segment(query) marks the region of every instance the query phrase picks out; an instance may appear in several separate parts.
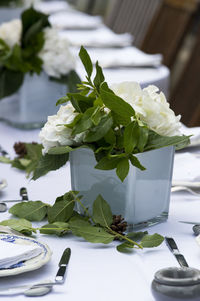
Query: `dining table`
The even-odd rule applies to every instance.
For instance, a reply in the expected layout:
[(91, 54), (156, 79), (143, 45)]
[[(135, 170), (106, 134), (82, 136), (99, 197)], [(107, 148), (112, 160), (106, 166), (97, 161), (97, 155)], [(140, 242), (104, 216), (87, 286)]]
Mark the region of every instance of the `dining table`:
[[(60, 259), (63, 252), (66, 248), (71, 248), (71, 255), (64, 284), (57, 286), (48, 294), (37, 298), (37, 300), (54, 301), (57, 297), (58, 301), (106, 301), (110, 300), (117, 301), (129, 300), (154, 301), (151, 291), (151, 285), (155, 272), (165, 267), (178, 266), (178, 264), (164, 242), (159, 246), (155, 248), (136, 250), (126, 253), (121, 253), (116, 250), (117, 242), (115, 241), (107, 245), (90, 243), (79, 237), (68, 234), (62, 237), (51, 235), (42, 234), (38, 232), (34, 238), (48, 245), (52, 252), (51, 260), (41, 268), (17, 275), (1, 277), (0, 282), (0, 289), (12, 286), (36, 283), (48, 279), (53, 281), (57, 272)], [(128, 46), (132, 53), (136, 53), (138, 58), (143, 55), (144, 59), (149, 58), (146, 54), (138, 52), (133, 43), (132, 37), (128, 33), (124, 35), (116, 35), (105, 26), (100, 18), (86, 18), (86, 14), (78, 12), (69, 5), (65, 6), (64, 1), (51, 1), (37, 4), (37, 9), (51, 14), (51, 23), (58, 28), (62, 36), (68, 38), (74, 55), (78, 57), (79, 42), (85, 41), (84, 46), (92, 56), (112, 64), (105, 66), (104, 73), (109, 84), (124, 81), (137, 81), (144, 87), (150, 84), (156, 84), (167, 96), (169, 92), (170, 70), (162, 64), (161, 56), (158, 64), (158, 56), (154, 56), (156, 64), (152, 65), (139, 63), (140, 65), (131, 60), (130, 64), (126, 61), (123, 67), (123, 62), (113, 67), (113, 62), (104, 59), (112, 57), (109, 52), (124, 51), (125, 54)], [(171, 192), (169, 216), (166, 222), (142, 229), (150, 234), (158, 233), (164, 236), (173, 236), (180, 250), (184, 255), (189, 265), (200, 269), (200, 246), (195, 239), (191, 224), (180, 223), (179, 221), (191, 221), (200, 222), (199, 214), (200, 210), (200, 195), (193, 195), (186, 191)], [(4, 179), (8, 182), (6, 187), (0, 191), (0, 202), (10, 199), (18, 199), (20, 188), (25, 187), (28, 192), (29, 200), (35, 201), (39, 200), (52, 205), (56, 198), (71, 190), (70, 166), (69, 162), (59, 170), (53, 171), (35, 181), (27, 178), (24, 171), (14, 168), (7, 164), (0, 163), (0, 180)], [(16, 156), (13, 146), (15, 142), (39, 142), (39, 129), (28, 130), (13, 128), (0, 120), (0, 145), (12, 159)], [(188, 172), (188, 165), (191, 171), (200, 167), (200, 144), (196, 144), (191, 147), (175, 153), (174, 175), (180, 175)], [(106, 48), (104, 39), (92, 41), (92, 37), (97, 37), (96, 32), (104, 32), (105, 36), (115, 41)], [(68, 20), (76, 15), (79, 20), (79, 26), (72, 28), (71, 23), (65, 21), (63, 14), (68, 15)], [(14, 217), (7, 211), (0, 213), (0, 222)], [(13, 296), (13, 300), (24, 300), (28, 297), (22, 294)], [(80, 76), (84, 77), (83, 69), (78, 62), (76, 69)], [(183, 154), (189, 154), (186, 161), (183, 157), (184, 165), (180, 159)], [(10, 296), (0, 296), (1, 300), (9, 300)], [(34, 226), (41, 226), (43, 222), (33, 222)], [(85, 23), (80, 20), (82, 15), (84, 20), (89, 20), (84, 28)], [(8, 210), (13, 204), (8, 202)], [(89, 35), (89, 43), (85, 42)], [(57, 17), (62, 13), (62, 18)]]
[[(121, 253), (116, 250), (117, 241), (115, 241), (107, 245), (101, 244), (93, 244), (71, 234), (61, 237), (37, 233), (33, 235), (37, 240), (47, 244), (52, 252), (51, 260), (44, 266), (36, 270), (13, 276), (1, 277), (0, 284), (0, 288), (5, 287), (36, 283), (47, 279), (54, 280), (58, 267), (59, 260), (65, 248), (71, 248), (71, 257), (68, 268), (66, 279), (63, 285), (55, 286), (51, 292), (44, 296), (37, 297), (37, 300), (54, 300), (59, 297), (59, 301), (65, 300), (76, 301), (80, 299), (86, 301), (91, 301), (114, 300), (118, 301), (130, 299), (146, 301), (154, 301), (151, 291), (151, 283), (156, 271), (163, 268), (173, 266), (178, 266), (175, 257), (172, 255), (164, 242), (159, 247), (140, 250), (134, 250), (129, 253)], [(171, 193), (169, 216), (167, 221), (147, 228), (141, 229), (152, 234), (156, 232), (164, 236), (170, 236), (174, 238), (180, 250), (184, 255), (189, 265), (198, 269), (200, 266), (200, 246), (195, 239), (192, 229), (192, 225), (180, 223), (179, 221), (191, 221), (200, 222), (199, 216), (200, 208), (200, 196), (193, 195), (185, 191)], [(33, 201), (40, 200), (47, 203), (52, 204), (57, 197), (65, 193), (71, 189), (70, 172), (70, 165), (68, 163), (57, 171), (52, 171), (35, 181), (27, 178), (24, 172), (12, 167), (8, 164), (0, 163), (0, 179), (7, 179), (7, 186), (0, 193), (0, 202), (10, 199), (19, 199), (19, 191), (21, 187), (26, 187), (29, 199)], [(0, 122), (0, 145), (8, 154), (13, 159), (16, 155), (13, 148), (14, 142), (39, 142), (39, 129), (31, 130), (23, 130), (12, 127), (4, 123)], [(174, 172), (183, 165), (177, 159), (180, 155), (189, 154), (195, 157), (196, 161), (191, 160), (185, 168), (185, 172), (187, 175), (189, 165), (190, 169), (198, 169), (196, 165), (200, 164), (200, 145), (194, 146), (175, 153)], [(8, 211), (0, 214), (0, 222), (13, 217)], [(13, 300), (23, 300), (29, 297), (22, 295), (15, 295)], [(1, 300), (9, 300), (10, 296), (1, 296)], [(40, 226), (42, 222), (33, 222), (34, 225)], [(9, 209), (13, 204), (7, 203)]]

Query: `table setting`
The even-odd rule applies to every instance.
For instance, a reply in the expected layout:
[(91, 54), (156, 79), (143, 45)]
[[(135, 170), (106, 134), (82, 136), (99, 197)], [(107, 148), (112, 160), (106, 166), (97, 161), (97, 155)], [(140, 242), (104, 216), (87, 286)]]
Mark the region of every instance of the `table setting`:
[[(114, 300), (119, 301), (130, 298), (146, 301), (200, 300), (200, 222), (199, 218), (200, 202), (200, 179), (199, 175), (200, 159), (200, 127), (187, 128), (170, 108), (166, 97), (168, 93), (169, 71), (162, 63), (161, 54), (147, 55), (132, 45), (134, 38), (128, 33), (118, 35), (105, 26), (99, 16), (95, 17), (77, 11), (64, 1), (38, 2), (38, 3), (24, 11), (20, 23), (22, 27), (14, 47), (0, 34), (5, 49), (20, 50), (25, 61), (24, 45), (29, 49), (30, 38), (23, 34), (27, 25), (34, 41), (43, 37), (43, 45), (34, 55), (41, 58), (41, 74), (25, 74), (25, 80), (19, 83), (19, 87), (13, 87), (14, 95), (6, 95), (0, 102), (0, 212), (0, 297), (7, 301), (11, 297), (20, 301), (30, 297), (50, 301), (54, 299), (75, 301), (79, 299), (91, 301)], [(16, 118), (19, 109), (31, 124), (34, 100), (42, 96), (52, 96), (52, 112), (48, 111), (48, 100), (38, 107), (38, 113), (44, 111), (43, 120), (33, 126), (20, 126), (15, 122), (5, 122), (7, 117)], [(57, 75), (57, 70), (61, 76), (57, 79), (67, 81), (67, 91), (61, 89), (57, 95), (49, 78)], [(12, 109), (3, 112), (2, 105), (6, 98), (12, 97)], [(10, 63), (6, 55), (3, 61), (5, 72), (10, 72)], [(32, 36), (35, 26), (42, 21), (45, 27)], [(39, 23), (26, 24), (27, 19), (31, 20), (32, 13)], [(48, 40), (48, 30), (56, 32), (54, 39)], [(48, 54), (59, 44), (61, 52)], [(68, 58), (72, 58), (66, 70), (62, 64)], [(25, 105), (16, 108), (16, 98)], [(34, 76), (39, 76), (39, 81), (34, 85)], [(31, 97), (23, 92), (24, 84)], [(41, 85), (46, 80), (47, 84), (43, 91)], [(56, 56), (61, 59), (53, 61)]]

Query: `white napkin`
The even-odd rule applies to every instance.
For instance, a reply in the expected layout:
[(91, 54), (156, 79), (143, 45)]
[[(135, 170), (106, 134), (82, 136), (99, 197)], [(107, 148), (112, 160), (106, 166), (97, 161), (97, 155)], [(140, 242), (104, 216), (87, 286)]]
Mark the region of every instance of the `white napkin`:
[(117, 34), (112, 31), (106, 27), (102, 27), (95, 30), (71, 30), (63, 31), (59, 34), (64, 37), (67, 37), (72, 46), (76, 46), (79, 47), (82, 45), (86, 47), (122, 47), (129, 46), (132, 44), (133, 40), (133, 36), (129, 33)]
[[(174, 163), (173, 175), (173, 179), (172, 184), (177, 184), (181, 185), (181, 182), (195, 182), (200, 182), (200, 157), (195, 155), (188, 152), (184, 153), (179, 153), (175, 154)], [(191, 184), (193, 187), (192, 183)]]
[(97, 16), (92, 16), (76, 11), (69, 11), (65, 12), (59, 12), (54, 14), (49, 17), (49, 22), (54, 26), (60, 29), (93, 29), (102, 26), (102, 21), (101, 17)]
[[(162, 60), (162, 55), (159, 54), (151, 55), (145, 53), (135, 47), (128, 47), (120, 49), (115, 48), (109, 49), (99, 49), (91, 48), (87, 49), (91, 58), (92, 62), (95, 64), (98, 59), (98, 61), (101, 67), (106, 68), (118, 67), (147, 66), (155, 66), (155, 67), (160, 65)], [(74, 52), (74, 53), (78, 53), (77, 48)]]
[(28, 245), (22, 244), (17, 244), (10, 242), (0, 240), (0, 269), (4, 268), (8, 268), (15, 264), (16, 264), (22, 261), (25, 261), (32, 258), (37, 256), (42, 252), (42, 248), (38, 246)]
[(200, 127), (193, 127), (189, 128), (183, 124), (182, 123), (181, 131), (183, 134), (188, 135), (194, 135), (190, 138), (191, 144), (188, 146), (195, 146), (200, 145)]
[(47, 14), (51, 14), (56, 12), (65, 10), (70, 11), (74, 9), (65, 1), (59, 0), (61, 1), (49, 1), (45, 3), (46, 2), (41, 2), (37, 3), (34, 5), (35, 9), (36, 9), (42, 12)]

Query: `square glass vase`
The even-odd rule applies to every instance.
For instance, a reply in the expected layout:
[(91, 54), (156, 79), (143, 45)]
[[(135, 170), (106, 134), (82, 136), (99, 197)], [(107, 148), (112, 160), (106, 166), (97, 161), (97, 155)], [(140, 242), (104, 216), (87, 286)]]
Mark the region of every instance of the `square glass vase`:
[(56, 107), (56, 101), (68, 92), (67, 84), (60, 83), (56, 81), (51, 80), (45, 72), (43, 72), (39, 75), (32, 75), (26, 74), (22, 85), (18, 92), (8, 97), (6, 97), (0, 100), (0, 120), (4, 121), (9, 124), (15, 127), (19, 128), (28, 129), (41, 128), (46, 122), (48, 116), (56, 114), (58, 110), (58, 107)]
[[(168, 217), (170, 197), (172, 176), (174, 156), (174, 147), (172, 146), (137, 154), (136, 156), (147, 170), (142, 171), (130, 164), (129, 174), (122, 183), (117, 176), (115, 170), (101, 170), (93, 168), (97, 163), (92, 150), (85, 148), (78, 149), (70, 153), (71, 184), (72, 190), (77, 191), (83, 196), (82, 201), (86, 207), (88, 207), (91, 213), (92, 208), (92, 204), (99, 194), (109, 203), (113, 214), (122, 216), (128, 222), (128, 231), (139, 228), (152, 225), (166, 221)], [(77, 205), (77, 211), (82, 214), (82, 208)]]

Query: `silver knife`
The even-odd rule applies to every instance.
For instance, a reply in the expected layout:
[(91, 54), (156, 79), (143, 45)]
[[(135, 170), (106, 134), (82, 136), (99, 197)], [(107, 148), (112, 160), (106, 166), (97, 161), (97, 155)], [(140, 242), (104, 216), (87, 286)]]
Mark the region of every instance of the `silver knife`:
[(63, 283), (64, 281), (64, 277), (68, 264), (71, 254), (71, 250), (70, 248), (66, 248), (63, 254), (59, 263), (59, 269), (57, 273), (55, 278), (55, 282), (59, 283)]
[(175, 257), (181, 267), (189, 267), (189, 266), (186, 261), (183, 255), (180, 253), (178, 248), (173, 238), (171, 237), (165, 237), (165, 240), (168, 247), (172, 253)]
[(25, 285), (0, 288), (0, 295), (12, 295), (21, 294), (26, 292), (35, 288), (44, 287), (51, 287), (55, 285), (59, 285), (63, 283), (64, 281), (64, 277), (67, 267), (71, 254), (71, 249), (67, 247), (63, 253), (63, 254), (59, 263), (59, 268), (55, 278), (55, 281), (53, 282), (49, 281), (43, 281), (39, 283)]

